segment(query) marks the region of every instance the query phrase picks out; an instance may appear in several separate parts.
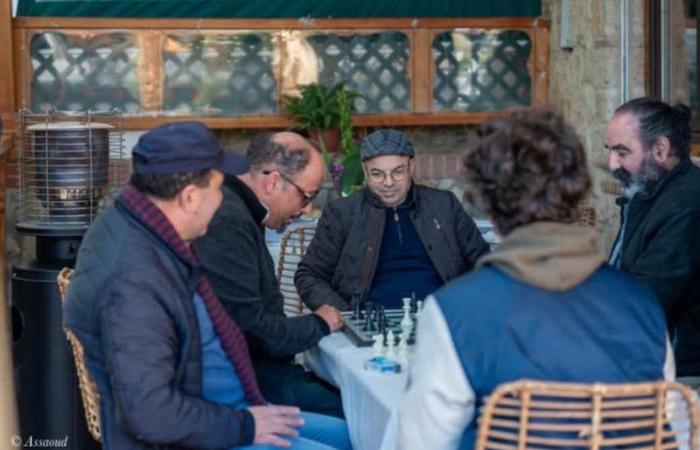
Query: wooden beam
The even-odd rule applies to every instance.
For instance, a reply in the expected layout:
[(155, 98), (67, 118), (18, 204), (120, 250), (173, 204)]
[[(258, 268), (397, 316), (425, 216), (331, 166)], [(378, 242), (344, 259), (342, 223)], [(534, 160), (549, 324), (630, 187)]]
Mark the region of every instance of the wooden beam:
[[(173, 117), (123, 117), (124, 130), (146, 130), (165, 123), (193, 120), (201, 121), (211, 128), (218, 129), (290, 128), (295, 122), (288, 116), (226, 117), (179, 116)], [(355, 126), (367, 127), (431, 125), (454, 125), (479, 123), (490, 118), (509, 113), (507, 111), (500, 111), (496, 112), (472, 113), (450, 112), (415, 114), (384, 114), (362, 115), (353, 116), (352, 121)]]
[(15, 110), (23, 108), (30, 108), (29, 89), (31, 82), (31, 63), (27, 41), (27, 35), (30, 34), (30, 30), (20, 29), (13, 29), (13, 46), (14, 48), (13, 57), (15, 84), (14, 82), (15, 90), (14, 96), (15, 100)]
[(48, 17), (22, 17), (14, 20), (14, 26), (20, 28), (50, 29), (55, 28), (64, 29), (68, 28), (89, 29), (93, 28), (102, 29), (215, 29), (226, 30), (237, 29), (250, 30), (311, 29), (332, 29), (346, 28), (355, 29), (378, 28), (384, 29), (405, 28), (433, 28), (440, 29), (463, 28), (516, 28), (549, 27), (549, 21), (538, 18), (395, 18), (369, 19), (313, 19), (309, 20), (287, 19), (179, 19), (165, 18), (161, 19), (145, 18), (70, 18)]
[(163, 100), (163, 83), (164, 79), (162, 59), (162, 45), (165, 38), (164, 33), (153, 31), (145, 31), (138, 34), (139, 46), (142, 50), (137, 64), (137, 71), (139, 79), (139, 93), (140, 103), (143, 109), (150, 112), (162, 110)]
[(530, 36), (534, 36), (534, 51), (533, 58), (534, 66), (531, 72), (533, 79), (533, 105), (546, 105), (548, 101), (549, 77), (548, 79), (549, 67), (549, 28), (535, 28)]
[(0, 3), (0, 42), (3, 42), (0, 46), (0, 116), (4, 126), (4, 133), (8, 133), (12, 136), (15, 132), (15, 99), (14, 94), (15, 90), (14, 81), (13, 52), (13, 40), (11, 22), (11, 2), (5, 1)]
[(413, 109), (416, 113), (429, 113), (432, 109), (432, 73), (434, 69), (434, 64), (428, 64), (433, 61), (431, 41), (433, 34), (427, 29), (423, 28), (415, 30), (412, 34), (413, 43), (410, 58), (412, 68), (411, 72), (413, 76), (411, 89), (412, 93)]
[(0, 49), (0, 116), (3, 122), (3, 130), (2, 135), (8, 137), (0, 138), (0, 269), (0, 326), (0, 442), (4, 446), (8, 445), (13, 437), (18, 435), (18, 425), (11, 346), (8, 302), (6, 298), (6, 283), (8, 272), (7, 268), (5, 238), (6, 231), (5, 218), (5, 206), (6, 181), (5, 173), (7, 169), (6, 153), (12, 145), (16, 131), (15, 108), (15, 95), (12, 34), (12, 1), (0, 1)]

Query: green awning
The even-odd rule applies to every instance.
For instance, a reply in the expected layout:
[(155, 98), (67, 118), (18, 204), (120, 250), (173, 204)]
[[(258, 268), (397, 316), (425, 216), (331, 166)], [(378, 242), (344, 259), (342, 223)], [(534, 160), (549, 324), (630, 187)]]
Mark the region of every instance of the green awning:
[(166, 18), (296, 18), (304, 17), (319, 18), (377, 18), (424, 17), (536, 17), (541, 14), (541, 0), (356, 0), (350, 1), (328, 0), (271, 0), (261, 1), (239, 0), (19, 0), (17, 16), (70, 17), (123, 17)]

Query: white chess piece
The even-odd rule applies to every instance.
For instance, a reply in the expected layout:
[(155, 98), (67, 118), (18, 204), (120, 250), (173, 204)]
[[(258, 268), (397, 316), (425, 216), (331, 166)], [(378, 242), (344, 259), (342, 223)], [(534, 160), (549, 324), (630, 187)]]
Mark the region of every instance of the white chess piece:
[(422, 300), (418, 300), (416, 304), (417, 306), (416, 310), (415, 319), (418, 320), (423, 308), (423, 302)]
[(389, 330), (387, 337), (387, 350), (385, 355), (388, 360), (392, 361), (396, 361), (396, 357), (395, 344), (396, 346), (395, 336), (393, 330)]
[(404, 371), (408, 363), (408, 343), (409, 335), (402, 333), (400, 337), (399, 347), (398, 354), (398, 361), (402, 366)]
[(372, 338), (374, 342), (372, 347), (373, 349), (373, 357), (380, 357), (384, 355), (384, 336), (381, 334), (377, 334), (372, 336)]
[(403, 298), (403, 306), (404, 314), (402, 319), (400, 323), (401, 331), (402, 329), (402, 334), (409, 336), (413, 328), (413, 321), (410, 316), (410, 311), (411, 307), (410, 303), (412, 298)]

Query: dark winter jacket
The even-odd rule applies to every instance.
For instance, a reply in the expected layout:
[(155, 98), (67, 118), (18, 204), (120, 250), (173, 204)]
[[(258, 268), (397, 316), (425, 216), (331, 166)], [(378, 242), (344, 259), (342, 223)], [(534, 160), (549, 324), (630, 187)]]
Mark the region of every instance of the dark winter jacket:
[(222, 303), (231, 316), (246, 334), (252, 357), (254, 362), (277, 360), (290, 361), (293, 355), (311, 348), (330, 331), (328, 327), (320, 316), (313, 314), (290, 318), (285, 316), (283, 309), (283, 301), (272, 258), (266, 246), (262, 222), (267, 212), (252, 190), (235, 177), (227, 177), (223, 189), (224, 197), (223, 202), (210, 224), (206, 235), (195, 242), (195, 247), (207, 271), (210, 280)]
[(230, 448), (235, 445), (251, 442), (250, 427), (246, 436), (245, 422), (254, 420), (248, 411), (236, 411), (226, 406), (209, 402), (202, 398), (202, 364), (200, 338), (193, 298), (201, 267), (191, 265), (180, 258), (118, 201), (115, 207), (104, 212), (90, 228), (82, 243), (64, 309), (64, 323), (74, 332), (84, 347), (87, 366), (99, 389), (103, 446), (107, 450), (206, 448)]
[[(357, 296), (359, 302), (366, 298), (371, 287), (378, 261), (385, 221), (385, 207), (380, 198), (366, 188), (346, 198), (342, 198), (328, 204), (324, 210), (313, 239), (295, 274), (295, 284), (302, 299), (312, 310), (326, 303), (342, 309), (350, 309), (352, 296)], [(488, 244), (484, 241), (472, 219), (467, 215), (459, 201), (451, 192), (431, 188), (415, 184), (409, 194), (413, 197), (410, 218), (430, 259), (444, 283), (472, 269), (476, 260), (489, 250)]]
[[(646, 194), (637, 194), (629, 203), (627, 222), (622, 224), (625, 228), (620, 268), (640, 280), (646, 282), (661, 300), (671, 333), (675, 335), (675, 350), (678, 376), (700, 375), (700, 169), (688, 159), (682, 161), (667, 174)], [(617, 204), (624, 204), (626, 199), (620, 198)]]

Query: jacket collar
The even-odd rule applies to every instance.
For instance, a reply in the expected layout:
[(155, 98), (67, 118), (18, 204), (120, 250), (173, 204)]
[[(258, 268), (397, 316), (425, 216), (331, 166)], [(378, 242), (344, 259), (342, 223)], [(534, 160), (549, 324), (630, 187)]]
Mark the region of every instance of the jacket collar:
[(203, 272), (203, 268), (195, 249), (188, 243), (182, 240), (170, 221), (164, 214), (147, 196), (129, 183), (121, 189), (119, 196), (116, 200), (116, 206), (127, 213), (135, 220), (149, 233), (156, 237), (160, 243), (179, 259), (188, 269), (188, 278), (187, 282), (190, 289), (195, 290), (199, 282), (199, 277)]
[[(418, 199), (416, 183), (412, 179), (411, 186), (403, 203), (398, 207), (402, 208), (413, 208), (418, 206)], [(372, 191), (368, 186), (363, 189), (363, 194), (370, 205), (374, 207), (384, 209), (388, 207), (382, 202), (381, 198)]]
[(242, 199), (251, 213), (255, 222), (262, 225), (269, 214), (269, 212), (266, 206), (260, 202), (255, 193), (243, 182), (236, 176), (227, 175), (224, 181), (224, 185)]

